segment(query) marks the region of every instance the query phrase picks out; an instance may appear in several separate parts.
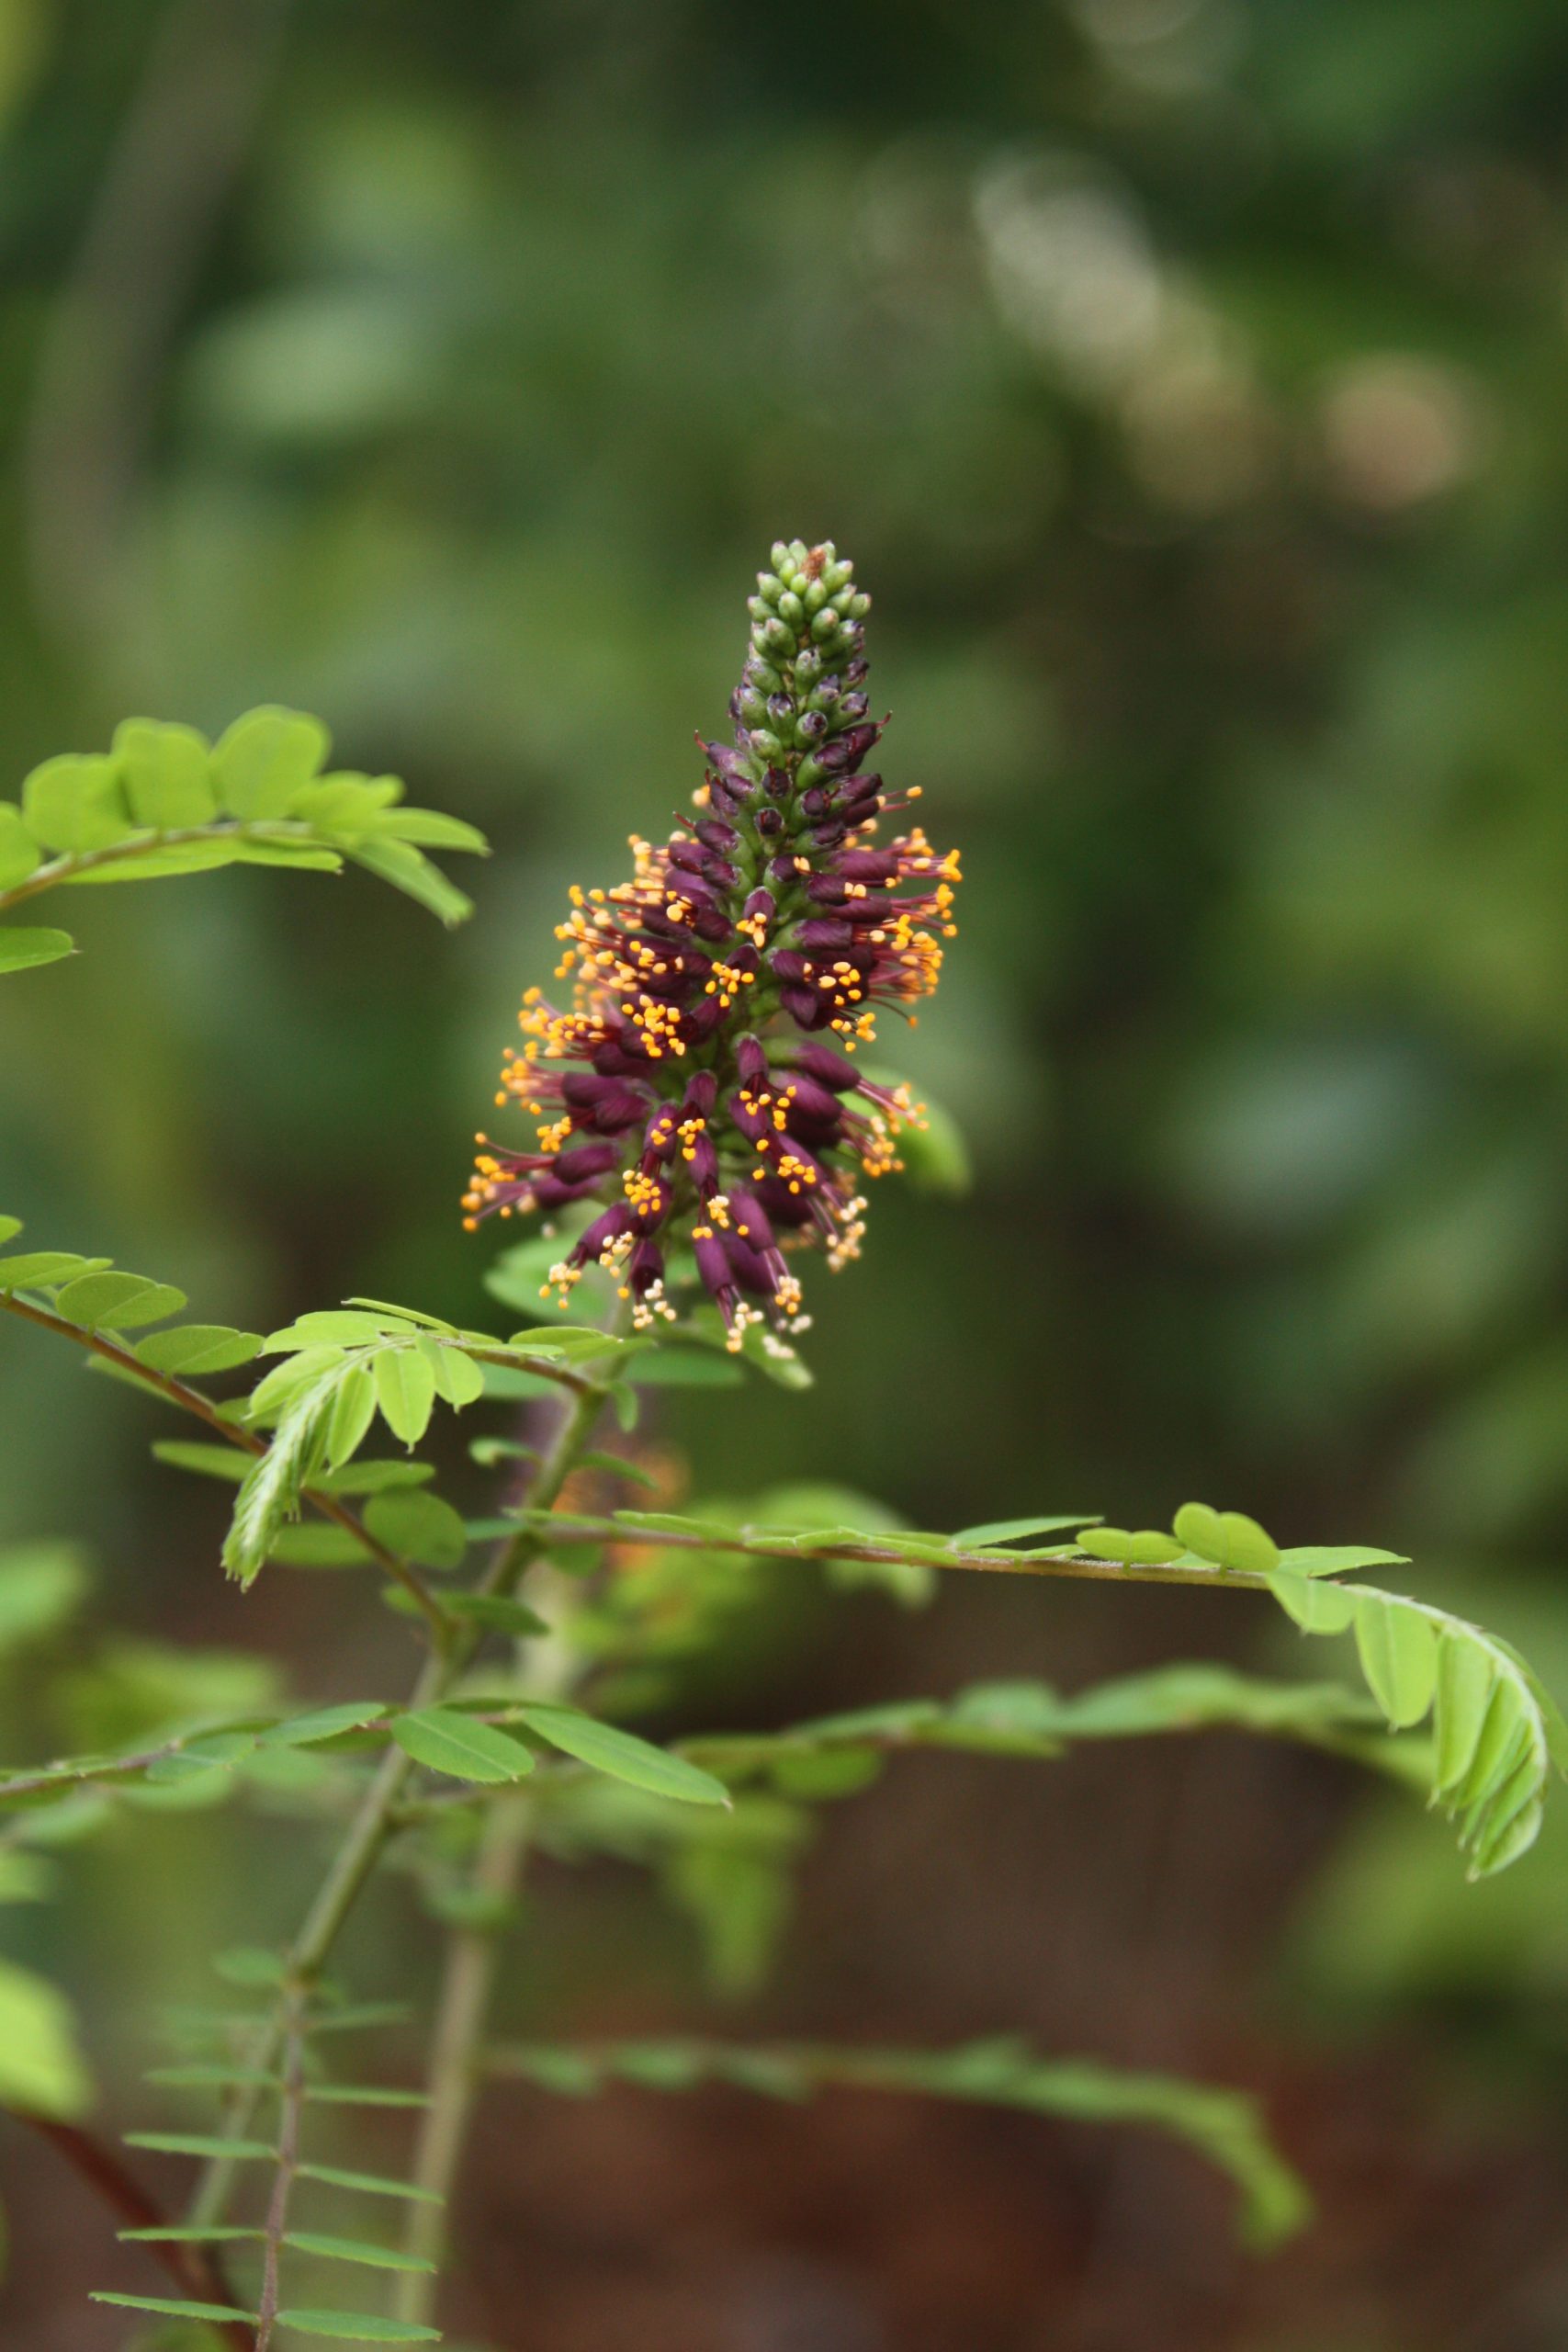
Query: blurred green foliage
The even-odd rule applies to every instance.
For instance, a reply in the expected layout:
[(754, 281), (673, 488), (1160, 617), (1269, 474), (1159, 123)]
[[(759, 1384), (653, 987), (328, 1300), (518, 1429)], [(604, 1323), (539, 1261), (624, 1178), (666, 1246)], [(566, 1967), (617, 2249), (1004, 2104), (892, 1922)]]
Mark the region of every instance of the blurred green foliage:
[[(1036, 0), (963, 12), (925, 0), (754, 13), (700, 0), (450, 1), (0, 2), (4, 117), (0, 797), (46, 753), (98, 743), (130, 708), (220, 728), (257, 701), (321, 710), (345, 761), (482, 825), (497, 848), (455, 941), (367, 884), (240, 874), (160, 887), (159, 920), (92, 892), (78, 963), (8, 982), (0, 1013), (0, 1170), (36, 1246), (122, 1252), (256, 1329), (355, 1289), (482, 1322), (487, 1240), (462, 1237), (454, 1204), (521, 986), (544, 973), (566, 883), (613, 879), (626, 830), (658, 831), (697, 776), (690, 729), (717, 727), (745, 628), (736, 586), (777, 534), (832, 534), (874, 594), (872, 688), (896, 714), (885, 764), (965, 849), (963, 930), (942, 996), (899, 1057), (965, 1127), (978, 1180), (967, 1202), (885, 1193), (863, 1266), (814, 1298), (816, 1390), (671, 1397), (664, 1432), (721, 1489), (764, 1430), (771, 1476), (851, 1479), (924, 1524), (1106, 1499), (1156, 1525), (1198, 1476), (1303, 1544), (1353, 1525), (1418, 1557), (1439, 1543), (1456, 1604), (1503, 1575), (1549, 1671), (1568, 1533), (1568, 445), (1561, 422), (1568, 254), (1568, 17), (1544, 0)], [(240, 1639), (236, 1604), (216, 1602), (210, 1525), (145, 1457), (142, 1408), (50, 1351), (0, 1348), (0, 1534), (97, 1538), (128, 1620)], [(1493, 1986), (1481, 1917), (1531, 1912), (1529, 1994), (1568, 1995), (1556, 1865), (1467, 1895), (1436, 1827), (1434, 1925), (1358, 1981), (1438, 1980), (1439, 1913)], [(73, 1464), (86, 1414), (101, 1477), (85, 1493)]]

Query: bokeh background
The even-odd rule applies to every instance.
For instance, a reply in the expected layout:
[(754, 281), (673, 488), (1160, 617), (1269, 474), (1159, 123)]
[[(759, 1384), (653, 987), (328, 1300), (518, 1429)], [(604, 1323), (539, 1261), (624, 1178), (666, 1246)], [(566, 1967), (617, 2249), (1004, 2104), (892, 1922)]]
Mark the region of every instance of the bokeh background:
[[(879, 1494), (926, 1526), (1078, 1504), (1156, 1524), (1191, 1492), (1252, 1509), (1287, 1540), (1386, 1543), (1568, 1683), (1568, 20), (1551, 0), (905, 0), (745, 10), (705, 0), (122, 0), (0, 3), (0, 788), (137, 710), (216, 729), (261, 699), (321, 711), (345, 765), (387, 770), (492, 835), (472, 924), (453, 937), (368, 881), (239, 871), (81, 900), (75, 963), (7, 982), (0, 1010), (0, 1191), (38, 1244), (106, 1251), (259, 1329), (357, 1290), (483, 1322), (489, 1241), (460, 1235), (454, 1204), (497, 1057), (569, 880), (605, 879), (696, 780), (690, 730), (721, 723), (751, 573), (776, 535), (833, 536), (874, 594), (873, 689), (896, 714), (884, 763), (966, 854), (963, 935), (906, 1064), (968, 1131), (976, 1182), (963, 1201), (882, 1193), (864, 1263), (815, 1295), (814, 1391), (671, 1396), (652, 1434), (694, 1486), (823, 1476)], [(1316, 2232), (1263, 2267), (1235, 2251), (1224, 2195), (1179, 2154), (1115, 2135), (840, 2098), (797, 2116), (711, 2098), (580, 2108), (498, 2096), (474, 2166), (457, 2313), (470, 2338), (528, 2352), (1545, 2352), (1568, 2339), (1568, 1838), (1470, 1890), (1442, 1825), (1325, 1762), (1217, 1736), (1028, 1768), (927, 1760), (823, 1821), (774, 1984), (728, 2024), (931, 2041), (992, 2029), (1252, 2085), (1320, 2197)], [(221, 1498), (152, 1464), (150, 1408), (18, 1330), (0, 1335), (0, 1538), (78, 1541), (127, 1639), (261, 1650), (303, 1691), (342, 1694), (400, 1642), (350, 1579), (275, 1571), (243, 1600), (218, 1574)], [(782, 1599), (659, 1729), (762, 1718), (1029, 1671), (1064, 1683), (1204, 1652), (1321, 1671), (1239, 1601), (984, 1587), (909, 1616), (884, 1600)], [(61, 1970), (85, 2006), (111, 2125), (133, 2117), (150, 2003), (201, 1985), (213, 1942), (282, 1928), (310, 1873), (310, 1841), (207, 1816), (133, 1819), (84, 1856), (62, 1905), (6, 1917), (7, 1947)], [(507, 1980), (507, 2016), (535, 2032), (698, 2023), (692, 1931), (626, 1873), (542, 1869)], [(0, 2135), (16, 2234), (0, 2334), (32, 2352), (102, 2352), (121, 2332), (82, 2297), (122, 2264), (73, 2183)], [(354, 1947), (365, 1990), (427, 1989), (431, 1933), (393, 1889)]]

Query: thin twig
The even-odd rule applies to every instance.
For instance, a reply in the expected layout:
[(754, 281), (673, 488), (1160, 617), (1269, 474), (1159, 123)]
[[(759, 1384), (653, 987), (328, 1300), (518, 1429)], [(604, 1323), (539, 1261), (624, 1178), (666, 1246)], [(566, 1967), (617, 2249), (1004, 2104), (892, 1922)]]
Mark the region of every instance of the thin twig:
[(1063, 1554), (1008, 1555), (997, 1550), (978, 1551), (902, 1549), (893, 1538), (813, 1545), (809, 1549), (741, 1530), (716, 1529), (712, 1533), (649, 1528), (611, 1519), (573, 1518), (569, 1523), (549, 1528), (547, 1545), (607, 1543), (742, 1554), (750, 1556), (799, 1560), (840, 1560), (857, 1564), (950, 1568), (975, 1572), (1130, 1583), (1160, 1583), (1214, 1589), (1269, 1589), (1269, 1579), (1259, 1573), (1213, 1566), (1196, 1567), (1172, 1563), (1125, 1563), (1103, 1557)]
[[(266, 1452), (266, 1442), (226, 1418), (206, 1395), (174, 1375), (154, 1371), (101, 1331), (85, 1329), (12, 1292), (0, 1292), (0, 1307), (84, 1347), (192, 1416), (236, 1448), (258, 1457)], [(442, 1607), (419, 1573), (373, 1536), (359, 1517), (334, 1497), (308, 1487), (302, 1496), (319, 1513), (353, 1536), (388, 1576), (408, 1591), (438, 1639), (446, 1639), (450, 1624)]]
[[(287, 1973), (289, 1982), (313, 1985), (396, 1825), (400, 1798), (415, 1762), (406, 1751), (393, 1745), (383, 1758), (289, 1951)], [(587, 1446), (608, 1394), (606, 1385), (586, 1385), (575, 1397), (556, 1441), (541, 1466), (533, 1491), (542, 1509), (554, 1504), (579, 1455)], [(427, 1657), (408, 1703), (414, 1710), (434, 1704), (456, 1688), (482, 1636), (482, 1627), (461, 1624), (448, 1645)], [(532, 1527), (524, 1527), (496, 1551), (476, 1589), (483, 1595), (507, 1595), (544, 1545)], [(188, 2213), (192, 2224), (210, 2224), (221, 2215), (233, 2179), (234, 2160), (218, 2156), (209, 2161), (198, 2181)], [(260, 2096), (255, 2087), (236, 2089), (221, 2114), (220, 2137), (243, 2138)], [(273, 2018), (245, 2056), (245, 2070), (264, 2074), (275, 2068), (283, 2038), (282, 2018)]]
[(265, 2225), (264, 2262), (254, 2352), (269, 2352), (278, 2312), (281, 2258), (291, 2196), (299, 2166), (300, 2130), (305, 2094), (305, 2029), (308, 1991), (301, 1984), (290, 1984), (285, 1993), (282, 2019), (283, 2049), (278, 2141), (273, 2186)]
[[(14, 2120), (28, 2126), (53, 2145), (76, 2174), (129, 2229), (158, 2229), (166, 2225), (163, 2210), (123, 2165), (116, 2152), (80, 2126), (17, 2113)], [(238, 2300), (223, 2268), (221, 2257), (208, 2245), (186, 2241), (147, 2240), (146, 2249), (175, 2282), (201, 2301), (234, 2306)], [(236, 2352), (252, 2352), (252, 2333), (248, 2324), (237, 2321), (213, 2324), (220, 2337)]]

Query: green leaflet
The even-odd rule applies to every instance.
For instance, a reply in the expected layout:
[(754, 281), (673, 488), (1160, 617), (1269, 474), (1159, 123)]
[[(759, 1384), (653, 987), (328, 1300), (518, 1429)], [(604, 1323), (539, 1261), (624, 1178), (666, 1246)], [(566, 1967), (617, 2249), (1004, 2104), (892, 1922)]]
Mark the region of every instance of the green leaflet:
[(326, 2258), (401, 2272), (434, 2272), (434, 2265), (420, 2257), (409, 2256), (395, 2248), (324, 2233), (299, 2231), (287, 2233), (283, 2244), (297, 2250)]
[(1221, 1567), (1267, 1575), (1279, 1566), (1279, 1548), (1257, 1521), (1242, 1512), (1216, 1510), (1203, 1503), (1188, 1503), (1177, 1511), (1172, 1523), (1174, 1534), (1188, 1550)]
[(364, 1512), (365, 1524), (376, 1540), (404, 1560), (438, 1570), (450, 1570), (460, 1565), (468, 1545), (463, 1521), (449, 1504), (422, 1487), (389, 1490), (372, 1497)]
[[(242, 1483), (222, 1555), (224, 1568), (244, 1586), (249, 1584), (259, 1571), (284, 1521), (299, 1510), (303, 1485), (326, 1417), (332, 1410), (345, 1366), (333, 1351), (321, 1351), (322, 1361), (311, 1367), (310, 1357), (297, 1357), (279, 1369), (299, 1376), (301, 1365), (310, 1369), (285, 1404), (266, 1453), (258, 1458)], [(261, 1385), (265, 1391), (278, 1375), (275, 1374)]]
[(125, 795), (135, 824), (158, 831), (184, 830), (207, 825), (218, 815), (218, 801), (209, 766), (209, 748), (204, 738), (191, 728), (131, 718), (116, 729), (112, 750), (119, 764)]
[(278, 2324), (307, 2335), (355, 2342), (399, 2345), (439, 2343), (440, 2331), (422, 2324), (348, 2312), (291, 2308), (278, 2312)]
[(77, 1547), (63, 1542), (43, 1542), (0, 1548), (0, 1656), (51, 1634), (72, 1618), (86, 1593), (89, 1582), (85, 1560)]
[(173, 1286), (119, 1271), (88, 1273), (65, 1284), (57, 1294), (54, 1311), (83, 1329), (118, 1331), (161, 1320), (182, 1310), (187, 1303), (184, 1294)]
[(390, 1722), (391, 1737), (416, 1762), (452, 1777), (479, 1783), (501, 1783), (519, 1779), (535, 1770), (533, 1752), (505, 1732), (449, 1709), (433, 1708), (400, 1714)]
[(674, 2093), (714, 2080), (764, 2096), (798, 2099), (838, 2086), (998, 2105), (1082, 2121), (1142, 2125), (1181, 2138), (1230, 2177), (1241, 2194), (1243, 2233), (1259, 2247), (1277, 2244), (1303, 2226), (1311, 2209), (1303, 2184), (1269, 2143), (1255, 2101), (1244, 2094), (1158, 2075), (1123, 2073), (1086, 2061), (1039, 2059), (1021, 2041), (1006, 2038), (931, 2052), (784, 2044), (749, 2048), (697, 2040), (633, 2042), (577, 2049), (528, 2045), (505, 2047), (492, 2054), (492, 2069), (547, 2091), (581, 2096), (618, 2080)]
[(437, 2203), (444, 2201), (440, 2197), (407, 2182), (314, 2163), (301, 2163), (299, 2167), (299, 2177), (367, 2194), (388, 2196), (416, 2202)]
[(291, 1747), (310, 1745), (378, 1721), (389, 1712), (384, 1703), (375, 1701), (342, 1703), (310, 1711), (273, 1724), (258, 1736), (261, 1747)]
[(156, 1372), (187, 1377), (201, 1377), (243, 1365), (254, 1358), (262, 1345), (261, 1335), (218, 1325), (182, 1325), (154, 1334), (138, 1343), (135, 1352), (139, 1361)]
[(731, 1798), (724, 1783), (689, 1761), (574, 1709), (543, 1704), (525, 1704), (518, 1710), (522, 1721), (542, 1740), (594, 1769), (658, 1795), (701, 1804), (728, 1805)]
[(354, 861), (428, 909), (450, 928), (465, 921), (472, 912), (472, 902), (412, 843), (385, 837), (360, 840), (348, 851)]
[(254, 2324), (254, 2312), (236, 2306), (175, 2299), (156, 2298), (93, 2290), (88, 2299), (105, 2305), (173, 2317), (191, 2322), (223, 2322), (236, 2320)]
[(374, 1370), (377, 1401), (382, 1416), (394, 1435), (411, 1449), (423, 1436), (430, 1419), (435, 1399), (435, 1382), (432, 1367), (423, 1356), (410, 1350), (387, 1350), (375, 1356)]
[(77, 2041), (73, 2013), (63, 1995), (44, 1978), (8, 1961), (0, 1960), (0, 2106), (58, 2121), (72, 2121), (92, 2103), (92, 2083)]
[(28, 830), (45, 849), (60, 854), (79, 854), (112, 845), (132, 831), (130, 816), (119, 783), (117, 763), (107, 756), (63, 754), (45, 762), (27, 777), (22, 787), (22, 819)]
[(74, 952), (74, 943), (69, 933), (55, 928), (0, 926), (0, 973), (26, 969), (60, 960)]
[(952, 1549), (958, 1550), (1006, 1544), (1039, 1533), (1046, 1533), (1098, 1525), (1099, 1513), (1077, 1513), (1065, 1515), (1029, 1517), (986, 1522), (959, 1531), (950, 1540)]
[(241, 820), (280, 819), (291, 813), (294, 801), (314, 779), (330, 748), (330, 735), (318, 719), (276, 707), (263, 707), (234, 721), (214, 747), (211, 762), (213, 781), (225, 811)]
[(43, 860), (43, 849), (25, 826), (19, 808), (8, 802), (0, 802), (0, 892), (10, 889), (32, 875)]
[(1411, 1727), (1431, 1712), (1435, 1729), (1431, 1785), (1433, 1799), (1456, 1819), (1472, 1879), (1494, 1874), (1526, 1851), (1539, 1832), (1551, 1763), (1566, 1752), (1563, 1721), (1547, 1693), (1505, 1642), (1466, 1621), (1404, 1596), (1313, 1580), (1281, 1568), (1269, 1579), (1276, 1597), (1305, 1632), (1333, 1634), (1353, 1629), (1368, 1685), (1392, 1726)]

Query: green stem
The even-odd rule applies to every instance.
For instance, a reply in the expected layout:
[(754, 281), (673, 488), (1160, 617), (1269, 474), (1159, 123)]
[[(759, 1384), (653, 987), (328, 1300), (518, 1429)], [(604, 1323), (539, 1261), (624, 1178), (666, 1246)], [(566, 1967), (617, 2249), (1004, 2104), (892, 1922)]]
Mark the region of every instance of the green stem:
[(468, 1888), (474, 1895), (489, 1899), (498, 1915), (492, 1921), (454, 1928), (449, 1939), (438, 2001), (426, 2085), (428, 2098), (416, 2150), (412, 2181), (434, 2201), (411, 2203), (403, 2233), (403, 2252), (433, 2267), (399, 2274), (393, 2303), (398, 2319), (422, 2325), (431, 2323), (437, 2290), (435, 2266), (443, 2256), (448, 2228), (446, 2210), (462, 2155), (476, 2091), (479, 2056), (485, 2039), (500, 1956), (502, 1912), (517, 1892), (533, 1822), (533, 1803), (526, 1795), (512, 1795), (497, 1804), (486, 1820)]
[(165, 830), (142, 829), (98, 850), (64, 853), (35, 868), (31, 875), (0, 893), (0, 914), (79, 876), (166, 848), (190, 844), (273, 842), (328, 849), (339, 847), (305, 822), (282, 820), (249, 822), (233, 820), (196, 827)]
[[(225, 1442), (256, 1457), (266, 1452), (266, 1441), (227, 1419), (207, 1396), (176, 1376), (154, 1371), (103, 1332), (83, 1328), (13, 1292), (0, 1291), (0, 1308), (80, 1345), (204, 1424)], [(387, 1576), (409, 1592), (438, 1642), (446, 1638), (450, 1623), (435, 1597), (418, 1572), (373, 1537), (358, 1516), (331, 1494), (306, 1487), (303, 1498), (319, 1513), (352, 1535)]]
[[(414, 1764), (408, 1753), (393, 1745), (384, 1755), (286, 1959), (286, 1981), (308, 1988), (315, 1982), (397, 1824), (398, 1804)], [(575, 1395), (531, 1490), (541, 1511), (553, 1505), (592, 1432), (608, 1393), (607, 1386), (586, 1386)], [(435, 1704), (457, 1686), (483, 1634), (479, 1627), (464, 1627), (426, 1659), (407, 1705), (413, 1710)], [(541, 1532), (526, 1524), (497, 1551), (477, 1589), (482, 1594), (508, 1594), (544, 1546)], [(193, 2225), (208, 2226), (220, 2219), (237, 2170), (233, 2158), (210, 2159), (198, 2180), (187, 2216)], [(285, 2036), (282, 2015), (270, 2019), (245, 2057), (245, 2072), (265, 2075), (275, 2071)], [(235, 2091), (224, 2109), (219, 2129), (220, 2138), (245, 2138), (262, 2092), (247, 2086)]]

